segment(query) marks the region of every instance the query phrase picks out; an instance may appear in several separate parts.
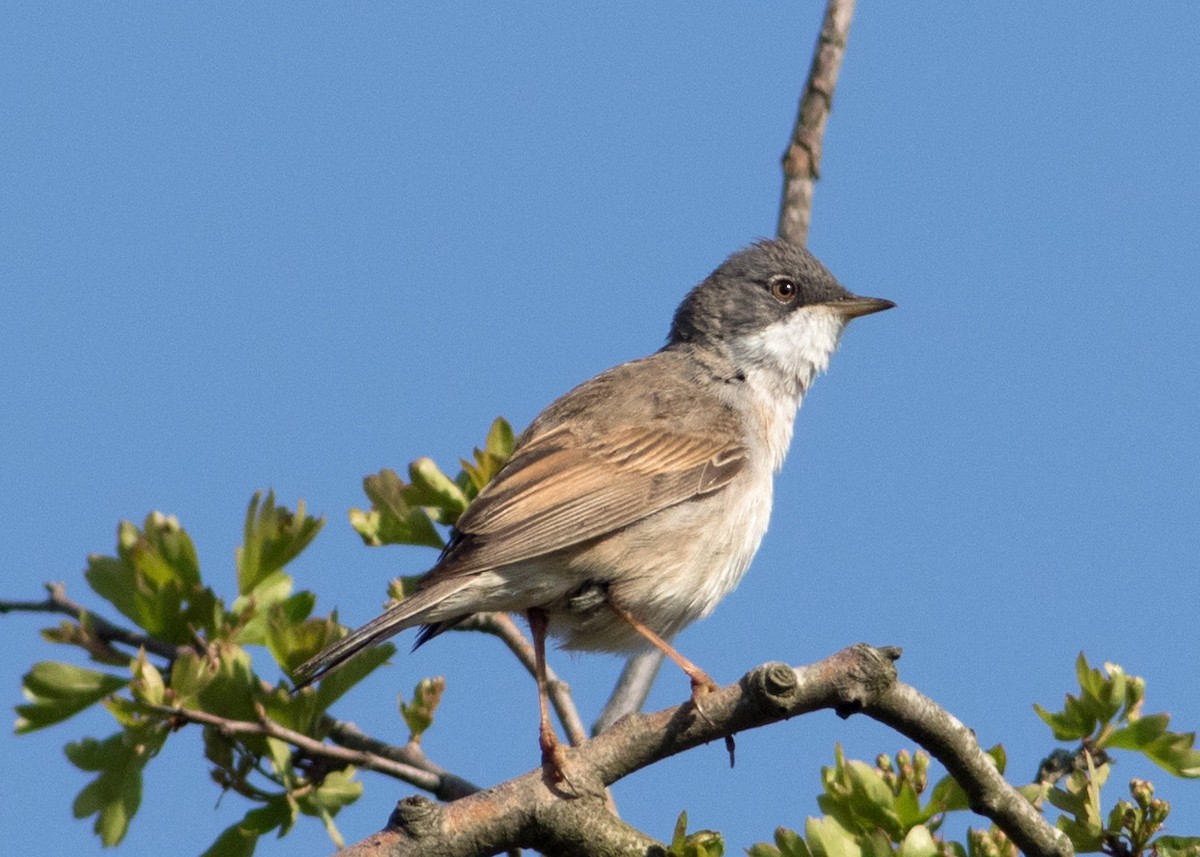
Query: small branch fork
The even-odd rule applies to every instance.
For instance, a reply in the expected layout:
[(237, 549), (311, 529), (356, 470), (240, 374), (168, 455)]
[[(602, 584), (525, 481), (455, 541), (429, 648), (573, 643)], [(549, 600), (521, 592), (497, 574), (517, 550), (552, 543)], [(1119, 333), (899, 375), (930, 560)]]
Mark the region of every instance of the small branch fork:
[(165, 641), (121, 627), (88, 610), (67, 597), (64, 583), (50, 583), (45, 585), (49, 596), (41, 601), (20, 601), (0, 600), (0, 615), (12, 612), (36, 612), (61, 614), (72, 618), (82, 626), (86, 627), (103, 643), (120, 643), (135, 648), (143, 648), (148, 652), (172, 662), (184, 652), (194, 650), (188, 646), (176, 646)]

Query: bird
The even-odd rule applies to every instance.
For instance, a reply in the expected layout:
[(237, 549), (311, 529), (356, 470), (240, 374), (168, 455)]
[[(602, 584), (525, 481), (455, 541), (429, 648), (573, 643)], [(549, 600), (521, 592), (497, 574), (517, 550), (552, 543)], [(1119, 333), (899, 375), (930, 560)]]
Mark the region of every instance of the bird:
[(607, 369), (554, 401), (516, 438), (510, 459), (459, 516), (443, 553), (408, 596), (299, 666), (292, 675), (298, 691), (361, 651), (410, 627), (421, 626), (414, 649), (480, 611), (525, 614), (534, 644), (539, 704), (539, 740), (544, 768), (561, 781), (565, 757), (549, 719), (544, 652), (548, 636), (571, 650), (629, 653), (657, 646), (689, 676), (694, 704), (718, 685), (669, 642), (683, 628), (708, 614), (741, 580), (766, 533), (772, 506), (774, 477), (789, 450), (797, 411), (815, 378), (827, 367), (849, 320), (895, 307), (893, 301), (851, 294), (808, 250), (781, 240), (760, 240), (732, 254), (685, 296), (674, 314), (665, 345), (652, 354)]

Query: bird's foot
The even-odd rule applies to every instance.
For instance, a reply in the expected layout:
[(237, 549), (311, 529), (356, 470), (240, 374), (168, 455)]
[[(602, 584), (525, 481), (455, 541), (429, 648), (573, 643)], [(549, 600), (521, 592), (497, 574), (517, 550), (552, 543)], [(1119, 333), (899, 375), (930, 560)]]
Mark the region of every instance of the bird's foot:
[[(704, 709), (701, 700), (706, 696), (717, 691), (719, 687), (713, 679), (701, 670), (697, 668), (694, 673), (688, 672), (692, 688), (691, 697), (692, 705), (698, 716), (709, 725), (715, 727), (716, 725)], [(734, 767), (736, 746), (733, 734), (724, 736), (724, 742), (729, 756), (731, 768)]]
[(543, 777), (546, 784), (552, 789), (556, 790), (564, 784), (571, 792), (579, 792), (567, 774), (567, 761), (566, 750), (552, 730), (542, 729), (539, 735), (539, 743), (541, 748)]

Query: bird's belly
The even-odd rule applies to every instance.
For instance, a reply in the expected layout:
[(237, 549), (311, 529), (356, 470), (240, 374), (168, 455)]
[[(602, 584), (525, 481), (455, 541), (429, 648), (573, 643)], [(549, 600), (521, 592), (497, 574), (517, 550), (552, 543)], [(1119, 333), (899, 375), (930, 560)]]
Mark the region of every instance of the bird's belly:
[[(735, 588), (748, 567), (767, 528), (771, 506), (772, 481), (770, 472), (736, 481), (721, 492), (671, 507), (599, 540), (569, 560), (570, 578), (607, 590), (608, 597), (664, 638), (671, 638), (690, 623), (709, 614), (724, 597)], [(619, 618), (598, 598), (589, 598), (585, 596), (548, 606), (551, 633), (569, 649), (628, 652), (646, 648), (646, 639)]]

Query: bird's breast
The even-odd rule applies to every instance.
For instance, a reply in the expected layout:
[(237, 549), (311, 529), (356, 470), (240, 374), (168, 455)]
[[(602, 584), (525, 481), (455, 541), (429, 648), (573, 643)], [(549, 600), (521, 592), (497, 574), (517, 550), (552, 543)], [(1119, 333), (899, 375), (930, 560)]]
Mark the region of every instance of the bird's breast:
[[(738, 584), (759, 547), (771, 514), (773, 478), (769, 467), (750, 468), (721, 491), (667, 508), (599, 541), (571, 561), (573, 576), (606, 585), (610, 597), (663, 637), (670, 638), (692, 622), (709, 614)], [(568, 610), (552, 611), (551, 628), (570, 649), (624, 651), (643, 647), (644, 640), (622, 622), (613, 622), (613, 614), (606, 607), (574, 615)]]

